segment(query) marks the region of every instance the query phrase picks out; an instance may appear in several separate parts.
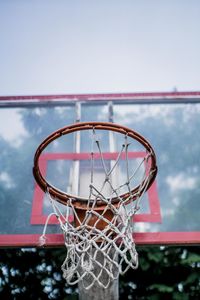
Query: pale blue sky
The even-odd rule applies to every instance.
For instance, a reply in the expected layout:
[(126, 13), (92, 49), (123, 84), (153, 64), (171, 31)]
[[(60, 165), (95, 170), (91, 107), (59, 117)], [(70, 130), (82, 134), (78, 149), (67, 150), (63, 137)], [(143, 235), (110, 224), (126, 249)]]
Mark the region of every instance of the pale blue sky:
[(6, 95), (78, 93), (130, 92), (149, 91), (172, 91), (175, 86), (180, 91), (200, 90), (200, 0), (131, 0), (100, 0), (53, 0), (29, 0), (0, 0), (0, 95)]

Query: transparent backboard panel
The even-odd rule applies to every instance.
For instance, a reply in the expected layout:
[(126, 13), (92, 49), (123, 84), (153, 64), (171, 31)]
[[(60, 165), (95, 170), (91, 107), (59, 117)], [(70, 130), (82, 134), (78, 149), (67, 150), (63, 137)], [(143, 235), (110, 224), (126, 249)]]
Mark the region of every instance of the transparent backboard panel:
[[(48, 198), (35, 183), (32, 173), (33, 161), (35, 150), (45, 137), (60, 128), (73, 123), (78, 119), (82, 121), (112, 121), (135, 130), (146, 138), (154, 148), (157, 157), (158, 173), (155, 183), (142, 199), (140, 205), (140, 210), (133, 220), (134, 232), (133, 236), (138, 244), (153, 244), (200, 243), (200, 224), (199, 220), (200, 196), (200, 161), (199, 157), (200, 149), (200, 102), (192, 103), (186, 101), (178, 103), (161, 101), (157, 104), (149, 99), (149, 104), (137, 104), (133, 101), (125, 102), (122, 97), (121, 101), (105, 100), (97, 104), (93, 101), (80, 101), (77, 109), (78, 100), (60, 105), (55, 103), (45, 103), (41, 106), (36, 104), (32, 106), (25, 102), (14, 106), (7, 103), (0, 107), (0, 146), (1, 150), (0, 161), (0, 246), (32, 246), (37, 245), (38, 238), (42, 233), (46, 218), (51, 211)], [(80, 193), (83, 197), (87, 197), (91, 174), (91, 161), (90, 156), (91, 148), (94, 147), (94, 152), (98, 152), (96, 144), (92, 146), (93, 136), (91, 132), (85, 131), (80, 134), (77, 144), (77, 134), (66, 135), (50, 144), (42, 155), (41, 164), (42, 172), (46, 179), (61, 190), (71, 193)], [(96, 136), (101, 142), (101, 149), (104, 154), (120, 150), (124, 137), (117, 134), (110, 136), (106, 131), (99, 131)], [(48, 230), (48, 245), (62, 245), (63, 237), (55, 218), (51, 218)], [(130, 140), (130, 149), (131, 157), (129, 162), (131, 170), (136, 168), (145, 155), (144, 149), (136, 142)], [(122, 159), (116, 170), (112, 183), (117, 185), (126, 179), (126, 161)], [(96, 183), (99, 189), (105, 174), (100, 157), (95, 160), (96, 168)], [(106, 158), (105, 163), (107, 169), (111, 168), (114, 160)], [(136, 177), (133, 186), (138, 183), (144, 171), (141, 168), (141, 173)], [(66, 207), (60, 203), (60, 209), (66, 214)], [(109, 194), (109, 186), (105, 192)]]
[[(134, 105), (119, 105), (114, 108), (115, 121), (119, 123), (123, 122), (123, 124), (136, 130), (149, 139), (155, 150), (157, 157), (159, 172), (157, 178), (158, 190), (161, 208), (162, 220), (162, 224), (145, 224), (145, 230), (152, 231), (182, 231), (199, 231), (199, 217), (200, 181), (199, 174), (200, 162), (199, 158), (200, 124), (200, 104), (175, 104), (155, 105)], [(135, 227), (140, 231), (140, 225)]]

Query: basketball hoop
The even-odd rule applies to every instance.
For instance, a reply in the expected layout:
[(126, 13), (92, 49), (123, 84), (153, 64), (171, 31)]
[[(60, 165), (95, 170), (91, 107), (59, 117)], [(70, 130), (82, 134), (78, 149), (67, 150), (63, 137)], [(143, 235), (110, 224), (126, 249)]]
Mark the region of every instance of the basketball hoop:
[[(139, 203), (143, 195), (149, 188), (152, 184), (157, 174), (156, 157), (153, 149), (148, 141), (143, 137), (131, 129), (116, 124), (105, 122), (83, 122), (67, 126), (56, 131), (46, 138), (39, 146), (35, 154), (34, 161), (33, 173), (36, 180), (41, 189), (47, 194), (53, 208), (53, 213), (57, 216), (59, 223), (64, 235), (65, 243), (67, 250), (67, 256), (62, 266), (63, 274), (69, 284), (75, 284), (81, 281), (87, 290), (96, 282), (105, 288), (109, 286), (110, 281), (116, 279), (120, 274), (124, 274), (129, 268), (137, 268), (138, 264), (138, 258), (134, 241), (132, 237), (132, 227), (131, 223), (132, 217), (139, 209)], [(55, 140), (65, 135), (81, 131), (90, 131), (92, 136), (90, 159), (91, 160), (90, 177), (90, 184), (84, 188), (88, 190), (88, 197), (67, 193), (55, 187), (44, 178), (40, 170), (39, 161), (40, 155), (47, 147), (51, 143)], [(106, 167), (104, 155), (102, 150), (101, 141), (96, 134), (100, 130), (110, 132), (114, 132), (122, 136), (122, 142), (120, 150), (112, 161), (109, 171)], [(136, 141), (145, 149), (145, 155), (134, 170), (130, 170), (129, 157), (129, 147), (132, 140)], [(125, 161), (126, 169), (125, 181), (117, 186), (113, 184), (113, 175), (118, 167), (122, 157)], [(94, 162), (97, 155), (104, 171), (104, 179), (100, 188), (95, 185), (94, 179), (95, 169)], [(68, 209), (72, 211), (74, 216), (74, 222), (70, 223), (68, 216), (64, 216), (58, 207), (57, 202), (64, 204)], [(140, 171), (141, 181), (135, 185), (133, 183), (135, 178)], [(104, 193), (104, 189), (106, 185), (109, 187), (109, 194)], [(94, 152), (94, 145), (96, 145), (98, 153)], [(45, 238), (45, 232), (42, 237)]]

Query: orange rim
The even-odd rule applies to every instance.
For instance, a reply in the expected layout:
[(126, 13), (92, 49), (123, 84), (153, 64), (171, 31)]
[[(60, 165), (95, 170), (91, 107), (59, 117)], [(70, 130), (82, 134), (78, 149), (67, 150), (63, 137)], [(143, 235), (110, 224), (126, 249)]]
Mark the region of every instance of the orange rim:
[[(35, 153), (34, 159), (33, 174), (37, 183), (44, 192), (49, 192), (52, 198), (61, 203), (65, 205), (69, 204), (69, 200), (73, 202), (74, 207), (85, 210), (89, 199), (66, 193), (58, 189), (50, 184), (42, 175), (39, 166), (39, 159), (41, 154), (48, 145), (55, 140), (63, 136), (77, 131), (88, 130), (109, 130), (123, 134), (127, 136), (136, 140), (143, 145), (145, 149), (149, 152), (151, 157), (150, 164), (149, 174), (151, 175), (149, 182), (147, 186), (145, 186), (145, 190), (149, 189), (155, 179), (157, 173), (156, 156), (154, 151), (152, 147), (148, 141), (142, 136), (133, 130), (123, 126), (114, 123), (104, 122), (80, 122), (59, 129), (47, 137), (38, 147)], [(120, 195), (120, 198), (125, 200), (129, 197), (131, 201), (136, 200), (144, 191), (144, 189), (140, 189), (141, 184), (140, 184), (130, 191), (132, 193), (127, 193)], [(100, 210), (104, 209), (105, 205), (103, 201), (99, 200), (95, 209)], [(116, 205), (119, 201), (117, 197), (111, 200), (112, 204)], [(132, 194), (138, 194), (134, 197), (130, 197)]]

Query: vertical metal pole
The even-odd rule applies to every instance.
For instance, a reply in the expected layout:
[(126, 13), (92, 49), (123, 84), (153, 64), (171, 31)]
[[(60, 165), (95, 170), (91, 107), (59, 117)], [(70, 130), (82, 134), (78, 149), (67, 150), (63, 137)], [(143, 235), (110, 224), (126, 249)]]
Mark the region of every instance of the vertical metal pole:
[[(83, 279), (83, 284), (81, 281), (78, 286), (79, 288), (79, 300), (118, 300), (119, 296), (118, 283), (118, 278), (113, 281), (112, 280), (107, 288), (101, 287), (96, 281), (94, 284), (89, 290), (85, 289), (83, 285), (88, 286), (91, 282), (90, 283), (91, 278), (88, 277)], [(101, 276), (101, 282), (106, 285), (108, 280), (108, 274), (104, 271)], [(102, 265), (104, 264), (104, 257), (103, 253), (99, 253), (97, 257), (98, 262)], [(101, 271), (101, 267), (97, 265), (95, 267), (95, 275), (98, 276), (98, 275)], [(112, 258), (115, 250), (116, 249), (113, 249), (110, 254)], [(114, 271), (118, 272), (117, 270)], [(95, 249), (92, 250), (95, 251)]]
[[(75, 160), (73, 163), (73, 172), (72, 189), (72, 193), (75, 193), (73, 194), (78, 195), (79, 188), (80, 172), (80, 162), (79, 160)], [(81, 134), (80, 132), (81, 131), (77, 131), (76, 133), (75, 131), (74, 152), (76, 153), (80, 153)], [(76, 104), (76, 122), (80, 122), (81, 114), (81, 104), (82, 103), (78, 102)]]
[[(69, 182), (67, 186), (67, 191), (69, 194), (73, 194), (78, 195), (79, 179), (80, 165), (80, 161), (76, 160), (74, 162), (73, 160), (70, 169)], [(74, 153), (80, 153), (80, 137), (81, 139), (80, 132), (78, 131), (74, 133), (73, 150)], [(76, 102), (75, 107), (75, 122), (80, 122), (81, 116), (81, 104), (80, 102)]]
[[(116, 152), (116, 146), (115, 137), (115, 133), (113, 131), (109, 131), (109, 151), (112, 152)], [(111, 177), (112, 185), (115, 187), (119, 186), (118, 182), (119, 176), (119, 171), (117, 165), (111, 174)], [(108, 102), (108, 118), (109, 122), (114, 122), (113, 105), (112, 101)], [(110, 163), (111, 170), (115, 164), (115, 160), (111, 160)]]
[(116, 279), (115, 282), (112, 283), (111, 286), (106, 289), (100, 287), (96, 285), (93, 286), (90, 290), (82, 289), (80, 287), (80, 283), (79, 286), (79, 300), (117, 300), (119, 299), (118, 292), (118, 283)]
[[(78, 282), (79, 294), (79, 300), (118, 300), (119, 298), (119, 282), (118, 278), (110, 282), (109, 286), (105, 289), (105, 288), (100, 286), (95, 282), (93, 286), (88, 290), (85, 289), (82, 282)], [(115, 146), (114, 135), (109, 133), (109, 148), (110, 152), (114, 152), (116, 147)], [(113, 122), (113, 109), (112, 102), (108, 102), (108, 118), (109, 122)], [(98, 262), (103, 265), (103, 258), (104, 260), (103, 254), (102, 254), (95, 258), (98, 259)], [(95, 270), (97, 275), (100, 271), (100, 268), (98, 271), (99, 266), (97, 265)], [(105, 278), (105, 283), (107, 279), (107, 274), (104, 274)], [(87, 286), (91, 283), (89, 282), (85, 282), (85, 285)], [(114, 162), (111, 161), (111, 167)], [(116, 175), (115, 177), (113, 180), (116, 180)], [(111, 252), (111, 257), (112, 255), (112, 250)]]

